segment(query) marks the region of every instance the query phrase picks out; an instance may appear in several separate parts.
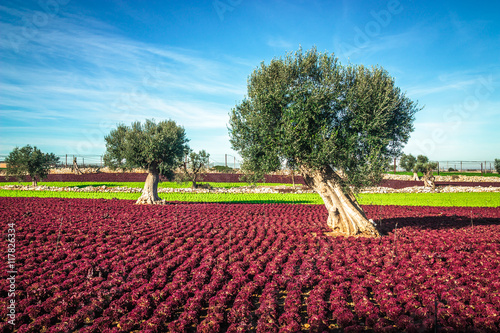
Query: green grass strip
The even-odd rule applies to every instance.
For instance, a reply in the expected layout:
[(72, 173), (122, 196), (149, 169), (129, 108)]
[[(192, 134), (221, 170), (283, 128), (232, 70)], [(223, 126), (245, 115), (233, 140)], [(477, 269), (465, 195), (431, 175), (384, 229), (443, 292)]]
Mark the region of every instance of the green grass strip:
[[(103, 186), (110, 187), (119, 187), (142, 188), (144, 187), (144, 182), (38, 182), (38, 186), (61, 187), (75, 187), (82, 188), (90, 186), (99, 187)], [(230, 188), (246, 186), (250, 186), (252, 184), (240, 182), (236, 183), (214, 182), (201, 182), (197, 184), (208, 184), (212, 187), (217, 188)], [(158, 185), (159, 188), (191, 188), (191, 182), (180, 183), (174, 182), (160, 182)], [(30, 182), (0, 182), (0, 186), (9, 185), (21, 185), (28, 186), (33, 184)], [(292, 184), (264, 183), (257, 183), (256, 186), (292, 186)]]
[[(480, 207), (500, 207), (500, 192), (485, 192), (481, 193), (414, 193), (362, 194), (358, 195), (358, 200), (361, 205), (394, 205), (417, 206)], [(233, 193), (160, 193), (159, 196), (168, 201), (197, 202), (260, 203), (314, 204), (323, 204), (322, 200), (318, 194), (312, 193), (295, 194), (287, 193), (264, 193), (260, 194), (256, 193), (241, 194)], [(0, 190), (0, 197), (44, 197), (67, 198), (110, 199), (120, 199), (135, 200), (139, 197), (140, 193), (117, 193), (95, 192), (62, 192), (40, 191)]]
[(359, 194), (358, 197), (359, 204), (367, 205), (371, 204), (376, 205), (433, 206), (458, 207), (500, 207), (500, 192), (474, 192), (472, 193), (461, 192), (457, 193), (386, 193), (388, 194), (373, 193)]

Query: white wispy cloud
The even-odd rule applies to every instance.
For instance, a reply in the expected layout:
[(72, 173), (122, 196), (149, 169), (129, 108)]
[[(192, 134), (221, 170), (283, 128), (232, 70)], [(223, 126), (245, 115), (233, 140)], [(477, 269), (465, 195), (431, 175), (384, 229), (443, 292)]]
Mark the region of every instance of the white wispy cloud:
[(476, 92), (481, 95), (489, 95), (499, 87), (497, 77), (492, 74), (489, 70), (484, 68), (480, 70), (474, 70), (446, 72), (438, 74), (433, 78), (429, 78), (426, 83), (408, 88), (408, 93), (417, 97), (453, 91), (458, 92), (467, 92), (470, 94), (475, 94)]
[(433, 85), (428, 84), (419, 86), (411, 87), (408, 89), (408, 93), (413, 96), (418, 97), (439, 93), (441, 93), (452, 90), (463, 90), (471, 86), (476, 83), (476, 80), (465, 80), (467, 81), (450, 82), (446, 82), (446, 83), (438, 81)]
[(350, 35), (350, 38), (336, 34), (333, 38), (333, 42), (336, 55), (342, 59), (345, 59), (353, 57), (361, 60), (369, 58), (380, 52), (390, 52), (391, 50), (400, 49), (406, 47), (418, 39), (419, 30), (415, 27), (406, 31), (397, 33), (388, 33), (389, 29), (383, 30), (379, 33), (370, 35), (366, 34), (363, 27), (356, 26), (353, 33)]
[(267, 41), (267, 45), (274, 48), (280, 48), (290, 50), (297, 47), (295, 44), (281, 37), (280, 37), (273, 36), (269, 37)]
[[(228, 113), (232, 105), (225, 102), (240, 100), (246, 92), (246, 76), (238, 73), (249, 73), (245, 58), (232, 62), (230, 57), (223, 60), (211, 59), (200, 52), (167, 46), (148, 44), (123, 37), (112, 28), (91, 18), (62, 15), (51, 17), (51, 23), (36, 31), (36, 38), (26, 40), (15, 50), (7, 38), (22, 40), (22, 26), (7, 22), (1, 22), (0, 49), (4, 55), (5, 65), (0, 68), (2, 96), (2, 118), (9, 122), (20, 121), (26, 125), (44, 121), (69, 121), (77, 136), (85, 126), (97, 126), (103, 123), (127, 123), (148, 118), (159, 120), (167, 118), (173, 119), (188, 129), (218, 129), (223, 133), (227, 132)], [(29, 12), (0, 8), (4, 12), (17, 16), (29, 15)], [(92, 146), (102, 148), (102, 143), (92, 142)], [(70, 139), (66, 143), (79, 141)]]

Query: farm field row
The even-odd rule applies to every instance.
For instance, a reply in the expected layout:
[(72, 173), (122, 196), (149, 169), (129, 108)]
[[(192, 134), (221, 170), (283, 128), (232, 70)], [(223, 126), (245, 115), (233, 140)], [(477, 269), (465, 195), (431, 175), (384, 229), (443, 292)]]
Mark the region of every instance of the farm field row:
[[(142, 188), (144, 187), (144, 182), (38, 182), (38, 186), (59, 187), (77, 187), (81, 188), (91, 186), (97, 187), (102, 186), (111, 187), (119, 187)], [(198, 185), (208, 185), (215, 188), (230, 188), (247, 186), (251, 186), (253, 184), (242, 182), (199, 182)], [(173, 182), (160, 182), (157, 188), (191, 188), (191, 183), (189, 182), (181, 183)], [(32, 182), (1, 182), (0, 186), (11, 185), (16, 185), (31, 186)], [(255, 186), (292, 186), (292, 184), (276, 183), (256, 183)]]
[[(486, 192), (482, 193), (365, 193), (357, 195), (359, 203), (363, 205), (390, 205), (413, 206), (471, 207), (500, 207), (500, 192)], [(235, 203), (279, 203), (302, 204), (311, 204), (324, 205), (321, 197), (315, 193), (159, 193), (160, 198), (170, 202)], [(0, 190), (0, 197), (29, 197), (52, 198), (76, 198), (99, 199), (114, 199), (137, 200), (141, 193), (71, 192)]]
[[(47, 182), (112, 182), (145, 182), (148, 173), (88, 173), (76, 175), (74, 174), (54, 174), (50, 173), (45, 180)], [(203, 175), (203, 181), (217, 183), (240, 183), (241, 174), (227, 173), (209, 173)], [(292, 183), (292, 177), (284, 175), (265, 175), (263, 183), (281, 184), (284, 183)], [(0, 183), (10, 182), (14, 179), (0, 175)], [(296, 183), (303, 183), (302, 177), (297, 176), (294, 178)], [(29, 177), (25, 177), (25, 183), (31, 180)], [(162, 179), (163, 181), (167, 181), (167, 179)]]
[[(456, 176), (460, 175), (464, 176), (475, 177), (479, 176), (480, 177), (500, 177), (500, 174), (496, 173), (484, 173), (482, 174), (478, 172), (439, 172), (440, 177), (441, 176)], [(412, 176), (413, 174), (412, 172), (400, 171), (396, 172), (386, 172), (389, 174), (401, 175), (405, 175)], [(420, 177), (424, 176), (422, 172), (418, 172), (419, 177)], [(437, 172), (433, 172), (434, 177), (435, 176), (439, 176)]]
[[(363, 206), (369, 218), (375, 219), (385, 237), (379, 238), (330, 237), (326, 224), (327, 210), (321, 205), (182, 203), (162, 206), (134, 205), (132, 201), (41, 198), (0, 198), (0, 219), (13, 224), (16, 236), (16, 332), (97, 332), (101, 331), (128, 332), (309, 332), (336, 331), (431, 332), (437, 324), (444, 331), (498, 331), (500, 322), (500, 210), (495, 208)], [(12, 332), (13, 327), (7, 323), (7, 309), (0, 307), (0, 331)], [(2, 278), (0, 300), (6, 305), (8, 281)]]

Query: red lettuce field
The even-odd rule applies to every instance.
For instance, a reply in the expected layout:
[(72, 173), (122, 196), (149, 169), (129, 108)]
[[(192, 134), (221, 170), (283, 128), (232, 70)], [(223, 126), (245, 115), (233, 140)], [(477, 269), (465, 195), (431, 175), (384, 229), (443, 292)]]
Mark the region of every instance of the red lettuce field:
[[(385, 236), (379, 239), (331, 237), (327, 235), (325, 207), (317, 205), (253, 204), (176, 204), (161, 206), (135, 206), (132, 201), (71, 199), (0, 198), (0, 216), (5, 230), (8, 223), (16, 223), (16, 326), (7, 323), (8, 280), (1, 279), (0, 329), (4, 332), (113, 332), (362, 332), (433, 332), (437, 318), (438, 331), (495, 332), (500, 329), (500, 208), (467, 208), (364, 206), (369, 216), (380, 224)], [(4, 236), (2, 248), (7, 248)]]

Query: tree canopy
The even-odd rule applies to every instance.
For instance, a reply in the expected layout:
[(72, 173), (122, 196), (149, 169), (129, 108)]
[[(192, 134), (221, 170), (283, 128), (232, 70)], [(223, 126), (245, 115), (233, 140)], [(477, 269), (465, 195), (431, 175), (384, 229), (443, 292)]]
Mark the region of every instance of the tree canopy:
[(408, 141), (415, 113), (420, 109), (395, 84), (395, 80), (382, 68), (351, 65), (343, 66), (333, 54), (320, 53), (314, 48), (304, 53), (300, 48), (297, 52), (288, 54), (283, 58), (275, 58), (268, 64), (262, 63), (250, 76), (248, 82), (248, 94), (230, 113), (229, 131), (233, 148), (243, 156), (243, 168), (250, 172), (261, 173), (275, 171), (285, 164), (298, 166), (304, 170), (321, 170), (328, 167), (341, 172), (343, 184), (357, 188), (377, 182), (392, 158), (398, 156), (403, 145)]
[(424, 155), (419, 155), (415, 158), (412, 154), (402, 154), (400, 161), (400, 166), (407, 171), (416, 173), (420, 172), (425, 173), (437, 168), (437, 163), (429, 161), (428, 157)]
[(29, 175), (33, 181), (33, 185), (37, 185), (37, 180), (42, 180), (47, 177), (51, 167), (59, 162), (59, 158), (52, 153), (42, 153), (36, 146), (32, 147), (29, 144), (21, 148), (16, 147), (7, 157), (5, 160), (7, 167), (6, 174), (8, 176), (17, 178), (19, 181), (23, 181), (25, 176)]
[(413, 180), (419, 180), (418, 173), (419, 172), (423, 173), (424, 177), (424, 185), (435, 189), (434, 177), (431, 172), (436, 169), (439, 165), (435, 162), (431, 162), (428, 157), (423, 155), (419, 155), (415, 158), (412, 154), (402, 154), (400, 161), (400, 166), (407, 171), (410, 171), (414, 173)]
[(122, 169), (143, 168), (147, 170), (152, 168), (157, 170), (160, 174), (168, 178), (173, 178), (173, 172), (180, 164), (184, 155), (188, 148), (187, 144), (188, 140), (186, 137), (184, 128), (178, 125), (172, 120), (161, 121), (157, 124), (152, 120), (147, 119), (144, 124), (137, 122), (132, 123), (130, 127), (123, 124), (119, 124), (116, 129), (111, 130), (110, 134), (105, 137), (106, 145), (106, 152), (103, 158), (105, 165), (114, 169), (118, 168)]
[(411, 154), (405, 155), (407, 154), (402, 154), (401, 158), (400, 159), (400, 165), (405, 171), (410, 172), (417, 172), (415, 171), (415, 167), (417, 163), (417, 158), (416, 158)]

